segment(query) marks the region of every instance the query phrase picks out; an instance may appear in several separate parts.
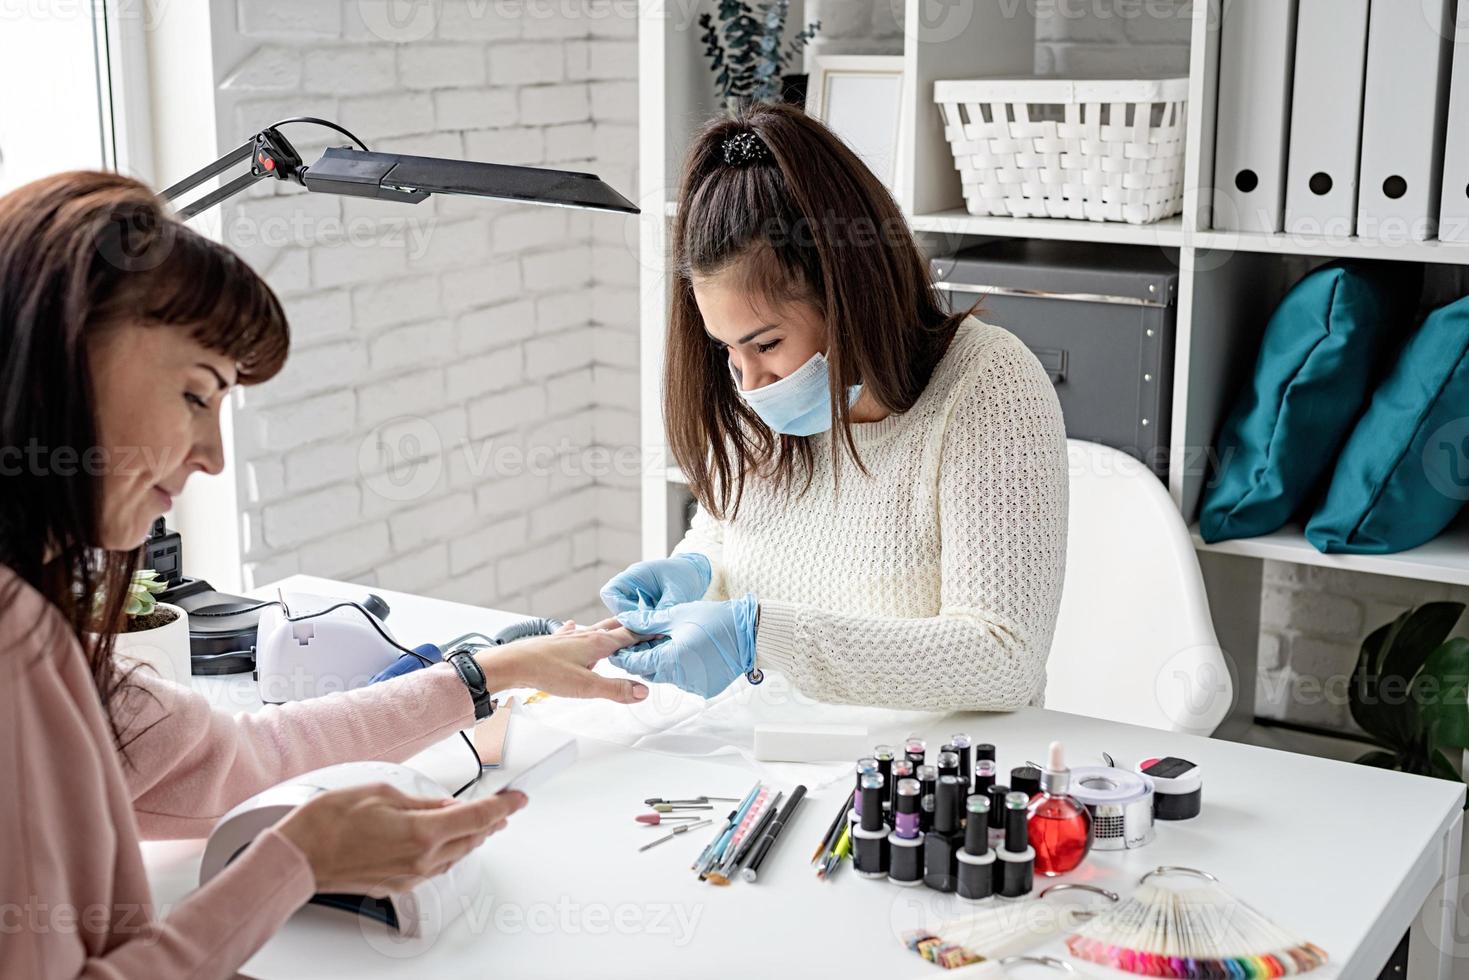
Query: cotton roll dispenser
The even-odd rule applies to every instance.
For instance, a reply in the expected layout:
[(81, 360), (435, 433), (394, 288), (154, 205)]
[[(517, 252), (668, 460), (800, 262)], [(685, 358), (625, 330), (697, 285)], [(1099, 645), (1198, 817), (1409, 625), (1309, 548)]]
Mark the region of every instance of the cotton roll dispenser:
[(1072, 769), (1070, 794), (1092, 814), (1093, 846), (1097, 850), (1119, 850), (1141, 847), (1152, 841), (1155, 835), (1153, 814), (1154, 792), (1151, 778), (1124, 769), (1102, 766), (1079, 766)]

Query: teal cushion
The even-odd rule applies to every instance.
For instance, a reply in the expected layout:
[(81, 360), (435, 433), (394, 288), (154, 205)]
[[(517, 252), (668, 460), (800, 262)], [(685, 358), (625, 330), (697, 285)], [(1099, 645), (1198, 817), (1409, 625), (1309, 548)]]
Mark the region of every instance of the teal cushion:
[(1416, 547), (1437, 535), (1457, 515), (1469, 493), (1469, 296), (1433, 312), (1407, 344), (1348, 439), (1337, 462), (1325, 499), (1306, 527), (1305, 536), (1319, 550), (1330, 553), (1385, 554)]
[(1389, 353), (1410, 324), (1421, 284), (1422, 268), (1407, 263), (1335, 263), (1319, 268), (1301, 279), (1282, 300), (1267, 324), (1252, 379), (1217, 438), (1217, 470), (1204, 495), (1199, 522), (1200, 535), (1208, 542), (1271, 533), (1287, 522), (1310, 499), (1366, 401), (1385, 353)]

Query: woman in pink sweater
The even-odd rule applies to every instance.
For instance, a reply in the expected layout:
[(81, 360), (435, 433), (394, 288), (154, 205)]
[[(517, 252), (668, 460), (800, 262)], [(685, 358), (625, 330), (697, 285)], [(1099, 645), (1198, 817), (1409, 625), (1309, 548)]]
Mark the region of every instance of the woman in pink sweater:
[[(400, 761), (475, 721), (471, 695), (452, 666), (440, 664), (376, 686), (234, 717), (211, 709), (203, 697), (146, 671), (115, 666), (111, 650), (127, 582), (148, 529), (195, 471), (221, 472), (220, 406), (230, 386), (264, 381), (281, 369), (289, 340), (283, 312), (271, 290), (235, 255), (171, 219), (144, 185), (112, 173), (74, 172), (36, 181), (0, 200), (0, 765), (0, 978), (228, 977), (315, 891), (382, 894), (388, 880), (439, 873), (476, 847), (526, 801), (518, 792), (463, 802), (418, 800), (381, 785), (320, 794), (265, 833), (218, 876), (161, 917), (153, 910), (138, 840), (202, 837), (230, 806), (291, 775), (337, 762), (366, 758)], [(645, 686), (595, 675), (591, 666), (634, 639), (624, 631), (593, 627), (515, 643), (477, 657), (492, 689), (532, 686), (569, 696), (632, 702), (646, 696)]]

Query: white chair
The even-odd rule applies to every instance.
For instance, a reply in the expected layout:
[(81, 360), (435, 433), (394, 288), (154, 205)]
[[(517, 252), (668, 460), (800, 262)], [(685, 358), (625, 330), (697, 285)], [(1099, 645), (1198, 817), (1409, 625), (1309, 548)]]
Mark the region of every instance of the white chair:
[(1142, 464), (1118, 450), (1088, 442), (1068, 440), (1070, 502), (1065, 586), (1047, 667), (1046, 708), (1171, 731), (1210, 735), (1231, 710), (1233, 686), (1225, 657), (1216, 640), (1201, 571), (1187, 527), (1162, 482)]

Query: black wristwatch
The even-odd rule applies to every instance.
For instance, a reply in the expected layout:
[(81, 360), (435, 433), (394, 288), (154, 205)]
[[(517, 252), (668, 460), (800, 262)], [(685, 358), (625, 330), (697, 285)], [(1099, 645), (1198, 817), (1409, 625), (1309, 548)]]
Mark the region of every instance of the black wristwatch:
[(482, 720), (492, 715), (497, 705), (497, 701), (488, 689), (485, 675), (470, 649), (460, 648), (450, 652), (445, 659), (454, 666), (470, 693), (473, 700), (476, 721)]

